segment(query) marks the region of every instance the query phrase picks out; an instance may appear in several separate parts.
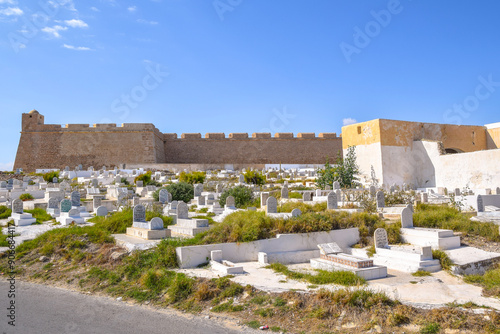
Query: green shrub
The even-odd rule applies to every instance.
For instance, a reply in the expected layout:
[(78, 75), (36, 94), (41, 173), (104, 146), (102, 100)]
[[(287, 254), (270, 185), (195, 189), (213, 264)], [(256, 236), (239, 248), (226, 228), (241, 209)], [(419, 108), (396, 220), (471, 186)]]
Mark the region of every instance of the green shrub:
[(7, 235), (4, 235), (2, 231), (2, 228), (0, 228), (0, 247), (8, 247), (9, 245), (9, 243), (7, 241)]
[(26, 212), (32, 214), (33, 218), (37, 219), (36, 220), (36, 223), (40, 223), (39, 224), (44, 222), (53, 220), (52, 216), (46, 212), (46, 210), (40, 208), (36, 208), (32, 210), (23, 210)]
[(413, 218), (414, 222), (414, 226), (419, 227), (449, 229), (462, 232), (468, 235), (478, 235), (486, 238), (491, 241), (497, 242), (500, 241), (499, 228), (494, 223), (472, 222), (469, 217), (461, 213), (458, 209), (442, 205), (419, 204), (416, 208)]
[(433, 258), (439, 260), (442, 268), (444, 270), (449, 270), (453, 264), (453, 263), (446, 253), (444, 251), (440, 250), (432, 250)]
[(222, 193), (219, 200), (219, 204), (223, 207), (225, 206), (227, 196), (233, 196), (235, 200), (235, 204), (237, 208), (243, 208), (249, 205), (253, 200), (253, 193), (251, 189), (247, 187), (240, 185), (227, 190)]
[(137, 184), (137, 181), (142, 181), (144, 186), (148, 185), (151, 181), (152, 173), (153, 172), (149, 171), (148, 172), (141, 174), (136, 177), (135, 176), (134, 183)]
[(423, 326), (420, 330), (420, 334), (435, 334), (439, 333), (440, 329), (440, 325), (436, 323), (431, 322), (424, 325)]
[(257, 171), (246, 171), (248, 172), (244, 173), (244, 178), (245, 182), (249, 184), (262, 185), (266, 183), (266, 179), (264, 175), (261, 172)]
[(333, 272), (322, 270), (316, 270), (317, 274), (315, 275), (296, 272), (289, 270), (285, 265), (278, 263), (274, 263), (265, 267), (271, 269), (286, 276), (290, 279), (299, 280), (304, 280), (310, 283), (315, 285), (330, 284), (336, 284), (348, 286), (354, 286), (366, 284), (366, 280), (349, 271), (333, 271)]
[(54, 177), (57, 177), (59, 180), (59, 171), (51, 171), (46, 173), (42, 176), (45, 181), (49, 183), (52, 183)]
[(179, 181), (181, 182), (185, 182), (191, 184), (203, 183), (206, 177), (206, 172), (201, 172), (195, 171), (190, 173), (182, 172), (180, 173), (179, 177)]
[(176, 183), (169, 185), (165, 187), (167, 190), (172, 196), (172, 200), (178, 201), (182, 201), (186, 203), (189, 203), (194, 197), (194, 189), (193, 185), (190, 184), (185, 182), (178, 182), (180, 183)]
[[(127, 208), (121, 211), (112, 213), (111, 215), (104, 217), (97, 216), (90, 219), (89, 222), (93, 222), (95, 226), (99, 228), (107, 231), (112, 234), (121, 233), (125, 233), (127, 227), (131, 227), (133, 223), (133, 208)], [(161, 212), (146, 210), (146, 220), (149, 221), (153, 218), (158, 217), (162, 219), (165, 227), (173, 223), (173, 219), (170, 217), (162, 216)]]
[(468, 283), (481, 285), (483, 288), (483, 294), (487, 296), (491, 296), (500, 297), (500, 268), (497, 267), (496, 269), (491, 269), (485, 272), (484, 275), (468, 275), (464, 277), (464, 281)]
[(5, 219), (11, 216), (12, 210), (6, 206), (0, 206), (0, 219)]
[(20, 195), (19, 198), (20, 199), (23, 201), (25, 201), (34, 200), (34, 196), (29, 193), (24, 193)]
[(433, 275), (429, 272), (424, 270), (417, 270), (416, 272), (412, 273), (412, 276), (416, 277), (420, 277), (431, 276)]
[(300, 193), (296, 192), (289, 192), (289, 198), (292, 199), (302, 199), (303, 197), (304, 196)]

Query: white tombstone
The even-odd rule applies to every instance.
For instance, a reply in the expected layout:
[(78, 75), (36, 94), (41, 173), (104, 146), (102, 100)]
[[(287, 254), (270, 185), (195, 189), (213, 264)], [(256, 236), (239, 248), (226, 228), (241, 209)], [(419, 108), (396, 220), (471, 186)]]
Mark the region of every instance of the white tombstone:
[(272, 196), (269, 196), (266, 202), (266, 212), (267, 214), (272, 213), (278, 213), (277, 208), (277, 201), (276, 197)]
[(481, 195), (478, 195), (477, 198), (477, 212), (484, 212), (485, 208), (484, 209), (484, 204), (483, 199)]
[(80, 205), (80, 200), (81, 200), (79, 191), (75, 191), (71, 193), (71, 202), (73, 207), (79, 207)]
[(203, 184), (195, 184), (194, 187), (194, 196), (197, 197), (197, 196), (201, 196), (201, 195), (203, 191)]
[(108, 209), (104, 206), (99, 206), (98, 208), (97, 206), (96, 212), (96, 216), (103, 216), (103, 217), (107, 215), (108, 213)]
[(284, 199), (288, 199), (289, 197), (289, 191), (287, 186), (284, 186), (281, 190), (281, 198)]
[(169, 199), (169, 192), (165, 189), (160, 189), (159, 194), (159, 202), (163, 204), (167, 203)]
[(337, 197), (335, 192), (332, 191), (328, 194), (327, 199), (327, 209), (329, 210), (338, 209), (338, 204)]
[(261, 192), (260, 194), (261, 206), (265, 206), (267, 202), (267, 200), (269, 197), (269, 192)]
[(226, 199), (226, 207), (229, 208), (235, 208), (235, 200), (233, 196), (228, 196)]
[(386, 230), (382, 228), (379, 228), (375, 230), (374, 237), (374, 243), (376, 248), (388, 248), (388, 238)]
[(411, 209), (412, 208), (407, 207), (403, 209), (401, 213), (401, 220), (402, 228), (413, 228), (413, 213)]
[(153, 217), (149, 224), (149, 229), (154, 230), (163, 230), (164, 228), (164, 224), (162, 219), (158, 217)]
[(376, 200), (377, 208), (384, 208), (385, 206), (385, 193), (384, 195), (383, 191), (378, 191), (376, 194)]
[(134, 206), (133, 213), (133, 222), (146, 222), (146, 210), (144, 206), (139, 204), (139, 205)]
[(297, 217), (301, 216), (302, 213), (300, 209), (296, 208), (294, 209), (293, 209), (291, 213), (292, 215), (292, 217)]
[(187, 204), (182, 201), (179, 201), (176, 208), (177, 218), (178, 219), (188, 219), (189, 217), (188, 212), (189, 212)]
[(377, 191), (375, 186), (373, 185), (372, 184), (369, 188), (370, 197), (373, 198), (377, 197), (376, 196)]
[(336, 182), (333, 182), (333, 189), (337, 190), (335, 189), (340, 189), (340, 183), (338, 181), (334, 181)]

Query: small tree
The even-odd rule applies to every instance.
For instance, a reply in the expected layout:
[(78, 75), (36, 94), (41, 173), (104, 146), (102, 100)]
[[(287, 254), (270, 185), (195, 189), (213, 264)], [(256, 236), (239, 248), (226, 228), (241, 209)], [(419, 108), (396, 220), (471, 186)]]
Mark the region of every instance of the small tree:
[[(180, 183), (176, 183), (166, 186), (167, 191), (172, 195), (172, 200), (176, 200), (177, 201), (181, 200), (187, 203), (192, 199), (194, 198), (194, 189), (193, 185), (190, 184), (185, 182), (178, 182)], [(159, 195), (159, 190), (158, 193)]]
[(147, 172), (137, 176), (134, 180), (134, 183), (137, 183), (137, 181), (142, 181), (143, 183), (143, 185), (147, 185), (151, 180), (151, 178), (152, 172), (150, 171)]
[(327, 156), (326, 161), (326, 162), (323, 169), (318, 169), (317, 172), (318, 176), (316, 181), (316, 185), (321, 189), (325, 189), (328, 184), (331, 188), (333, 185), (333, 183), (336, 179), (336, 173), (335, 168), (329, 163), (329, 159)]
[(53, 182), (53, 178), (56, 177), (59, 179), (59, 171), (50, 171), (52, 172), (48, 172), (44, 174), (43, 175), (43, 179), (47, 182), (51, 183)]
[(356, 175), (359, 174), (359, 168), (356, 162), (355, 146), (349, 146), (347, 152), (346, 157), (343, 159), (339, 151), (335, 166), (330, 166), (328, 158), (323, 169), (319, 169), (317, 172), (319, 175), (316, 182), (317, 186), (323, 190), (327, 184), (332, 187), (334, 181), (338, 181), (342, 188), (354, 188), (358, 184)]
[(225, 204), (227, 196), (233, 196), (235, 200), (235, 205), (238, 209), (244, 207), (249, 204), (253, 201), (253, 193), (251, 189), (247, 187), (240, 185), (227, 190), (222, 193), (219, 200), (219, 203), (223, 208)]
[(180, 182), (184, 182), (192, 184), (199, 183), (203, 183), (207, 174), (204, 172), (196, 172), (196, 171), (191, 173), (181, 172), (179, 179)]
[(25, 201), (34, 200), (34, 196), (29, 193), (24, 193), (20, 195), (19, 198), (20, 199), (23, 201)]
[(257, 171), (247, 171), (244, 175), (245, 182), (249, 184), (261, 185), (265, 184), (266, 180), (266, 177), (261, 173)]

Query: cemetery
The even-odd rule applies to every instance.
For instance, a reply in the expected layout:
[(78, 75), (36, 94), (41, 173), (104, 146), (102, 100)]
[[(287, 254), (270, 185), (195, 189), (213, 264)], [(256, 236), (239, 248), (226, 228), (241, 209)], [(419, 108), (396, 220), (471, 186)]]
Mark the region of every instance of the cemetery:
[[(159, 290), (169, 296), (167, 303), (179, 308), (205, 307), (210, 300), (214, 308), (236, 313), (248, 308), (262, 309), (259, 305), (234, 303), (244, 291), (263, 299), (269, 293), (279, 299), (283, 293), (300, 299), (304, 305), (319, 306), (295, 291), (303, 291), (306, 295), (327, 293), (333, 299), (360, 289), (373, 298), (383, 298), (378, 307), (388, 313), (393, 303), (401, 303), (414, 320), (433, 311), (423, 311), (414, 305), (423, 305), (423, 309), (448, 308), (450, 303), (464, 304), (468, 303), (489, 308), (489, 317), (500, 310), (500, 286), (486, 282), (500, 272), (499, 189), (495, 183), (486, 188), (421, 187), (410, 183), (382, 185), (373, 173), (369, 182), (363, 182), (354, 171), (349, 182), (334, 180), (334, 175), (348, 166), (320, 164), (316, 168), (271, 166), (263, 168), (221, 169), (192, 172), (187, 169), (163, 170), (159, 169), (82, 166), (38, 169), (33, 174), (17, 170), (15, 174), (0, 183), (0, 221), (3, 225), (0, 252), (6, 252), (10, 223), (16, 230), (13, 238), (22, 263), (36, 263), (26, 270), (35, 276), (47, 260), (60, 268), (68, 268), (72, 262), (91, 268), (80, 282), (89, 289), (117, 292), (134, 301), (155, 300), (160, 303)], [(54, 280), (76, 281), (72, 272), (49, 269), (44, 275)], [(344, 152), (345, 162), (356, 155), (355, 150), (349, 149)], [(363, 312), (372, 312), (363, 305)], [(435, 289), (432, 295), (425, 289)], [(227, 297), (216, 298), (217, 293)]]

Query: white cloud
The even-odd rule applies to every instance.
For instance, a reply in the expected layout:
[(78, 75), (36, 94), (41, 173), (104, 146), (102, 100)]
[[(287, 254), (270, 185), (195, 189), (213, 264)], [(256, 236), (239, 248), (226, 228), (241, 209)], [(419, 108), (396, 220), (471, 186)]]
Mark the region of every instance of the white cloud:
[(0, 162), (0, 170), (5, 171), (11, 171), (13, 170), (14, 162), (10, 162), (4, 163)]
[(16, 7), (7, 7), (9, 8), (1, 9), (0, 11), (0, 15), (9, 16), (18, 16), (23, 15), (23, 11), (20, 8)]
[(135, 6), (131, 6), (127, 8), (128, 11), (132, 13), (136, 11), (137, 9), (137, 7)]
[(82, 47), (80, 46), (78, 47), (66, 44), (63, 44), (62, 48), (63, 47), (67, 49), (78, 51), (92, 51), (92, 49), (87, 47)]
[(73, 0), (57, 0), (57, 3), (62, 6), (71, 11), (77, 11), (73, 2)]
[(100, 10), (99, 9), (95, 7), (91, 7), (90, 9), (95, 12), (100, 12)]
[(59, 25), (57, 25), (53, 27), (46, 27), (40, 30), (50, 35), (55, 38), (60, 38), (61, 36), (59, 33), (59, 31), (64, 31), (68, 29), (67, 27), (63, 27)]
[(343, 121), (343, 126), (345, 126), (353, 124), (358, 123), (356, 119), (350, 118), (344, 118)]
[(141, 19), (138, 19), (137, 22), (140, 23), (145, 24), (156, 25), (159, 23), (156, 21), (149, 21)]
[(66, 24), (67, 25), (74, 28), (87, 28), (88, 26), (89, 25), (82, 20), (77, 19), (73, 19), (71, 20), (66, 20), (64, 21)]
[(17, 2), (13, 0), (0, 0), (0, 4), (8, 4), (13, 5), (17, 4)]

